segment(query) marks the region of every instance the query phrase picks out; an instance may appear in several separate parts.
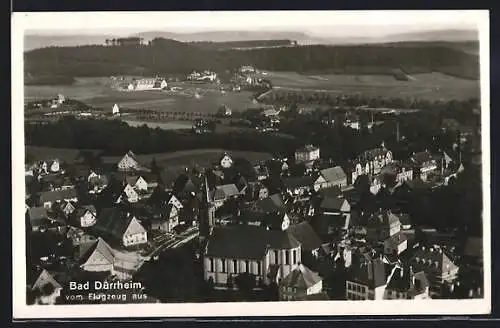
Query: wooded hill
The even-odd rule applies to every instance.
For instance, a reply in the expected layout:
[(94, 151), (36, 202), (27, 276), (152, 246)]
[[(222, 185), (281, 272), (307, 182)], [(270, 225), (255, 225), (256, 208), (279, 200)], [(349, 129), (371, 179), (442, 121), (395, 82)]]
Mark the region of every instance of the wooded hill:
[(473, 53), (464, 51), (447, 43), (429, 43), (423, 42), (335, 46), (319, 45), (243, 50), (214, 50), (191, 43), (185, 43), (167, 39), (155, 39), (150, 45), (138, 46), (101, 46), (55, 47), (36, 49), (25, 53), (25, 72), (34, 76), (44, 76), (51, 75), (76, 77), (76, 76), (141, 75), (186, 73), (196, 70), (210, 69), (219, 72), (235, 69), (242, 65), (252, 65), (265, 70), (306, 72), (311, 71), (326, 71), (341, 74), (393, 74), (395, 69), (400, 69), (409, 74), (429, 72), (435, 71), (467, 79), (479, 79), (479, 56)]

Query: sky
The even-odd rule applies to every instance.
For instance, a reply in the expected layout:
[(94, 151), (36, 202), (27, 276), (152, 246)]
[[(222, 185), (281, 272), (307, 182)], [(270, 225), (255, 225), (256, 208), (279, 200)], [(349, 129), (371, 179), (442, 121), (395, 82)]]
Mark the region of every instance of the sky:
[(398, 33), (406, 33), (429, 30), (452, 29), (477, 29), (478, 24), (485, 18), (484, 11), (446, 11), (429, 10), (425, 11), (282, 11), (224, 12), (220, 11), (202, 12), (121, 12), (37, 13), (14, 13), (14, 22), (24, 30), (29, 30), (29, 34), (47, 35), (96, 34), (130, 34), (147, 31), (163, 31), (182, 33), (229, 30), (234, 31), (297, 31), (320, 37), (353, 36), (380, 36)]

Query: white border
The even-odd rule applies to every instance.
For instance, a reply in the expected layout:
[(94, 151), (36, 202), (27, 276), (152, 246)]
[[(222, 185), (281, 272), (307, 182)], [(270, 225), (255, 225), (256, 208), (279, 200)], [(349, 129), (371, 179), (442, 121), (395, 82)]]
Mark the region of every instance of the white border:
[[(58, 13), (12, 13), (12, 153), (13, 195), (13, 319), (28, 319), (136, 317), (186, 317), (271, 316), (340, 315), (457, 315), (488, 314), (491, 310), (491, 228), (490, 173), (489, 60), (489, 12), (485, 10), (450, 11), (409, 11), (315, 12), (172, 12), (168, 13), (114, 12)], [(26, 306), (26, 297), (24, 201), (25, 184), (20, 182), (24, 180), (24, 131), (23, 102), (24, 98), (23, 63), (23, 39), (26, 31), (45, 29), (65, 31), (72, 30), (81, 32), (91, 26), (95, 28), (115, 28), (123, 26), (145, 30), (180, 28), (187, 26), (210, 27), (214, 29), (245, 30), (251, 25), (265, 29), (286, 26), (290, 28), (305, 29), (312, 26), (365, 26), (400, 25), (441, 26), (447, 23), (462, 26), (470, 24), (480, 27), (480, 55), (483, 175), (483, 236), (485, 284), (484, 299), (476, 300), (378, 301), (324, 301), (245, 303), (204, 303), (101, 305), (86, 305)]]

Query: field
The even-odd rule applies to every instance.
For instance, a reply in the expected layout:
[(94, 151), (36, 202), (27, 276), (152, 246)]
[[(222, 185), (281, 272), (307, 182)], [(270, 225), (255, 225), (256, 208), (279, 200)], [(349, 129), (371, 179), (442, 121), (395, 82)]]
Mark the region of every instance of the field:
[[(180, 170), (188, 166), (194, 166), (195, 164), (202, 167), (209, 166), (220, 158), (225, 151), (224, 149), (196, 149), (169, 153), (149, 154), (142, 155), (137, 153), (137, 159), (144, 164), (149, 165), (154, 157), (158, 164), (168, 169), (174, 170)], [(32, 146), (26, 146), (25, 151), (35, 160), (46, 160), (58, 158), (63, 161), (73, 162), (81, 151), (77, 149), (67, 149)], [(254, 163), (271, 159), (273, 155), (262, 152), (238, 151), (228, 151), (234, 157), (243, 157)], [(122, 156), (103, 156), (103, 162), (108, 163), (118, 163)]]
[(121, 109), (136, 109), (157, 110), (169, 112), (202, 112), (215, 113), (223, 105), (227, 105), (234, 111), (242, 111), (253, 105), (250, 92), (230, 92), (222, 93), (215, 85), (191, 84), (180, 82), (169, 84), (183, 89), (178, 91), (137, 91), (133, 92), (117, 91), (111, 88), (111, 81), (107, 78), (77, 78), (75, 84), (70, 86), (25, 86), (25, 99), (30, 100), (52, 98), (61, 93), (68, 98), (79, 100), (96, 107), (110, 110), (116, 102)]
[(359, 94), (377, 97), (414, 97), (423, 99), (436, 100), (442, 99), (446, 100), (453, 99), (461, 100), (479, 96), (479, 81), (469, 80), (457, 78), (440, 73), (427, 73), (408, 76), (409, 81), (400, 81), (389, 75), (350, 75), (328, 74), (303, 75), (295, 72), (269, 72), (265, 77), (271, 80), (277, 92), (300, 91), (321, 91), (336, 94)]

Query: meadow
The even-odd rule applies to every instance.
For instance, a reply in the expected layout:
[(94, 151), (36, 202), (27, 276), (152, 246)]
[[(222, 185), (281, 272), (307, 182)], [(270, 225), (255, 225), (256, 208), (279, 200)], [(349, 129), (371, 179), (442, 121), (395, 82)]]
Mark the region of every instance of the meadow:
[(407, 76), (409, 81), (401, 81), (390, 75), (355, 75), (333, 74), (322, 74), (306, 75), (294, 72), (267, 72), (266, 78), (271, 80), (275, 89), (273, 92), (303, 91), (318, 92), (325, 92), (335, 94), (357, 94), (376, 97), (397, 97), (402, 98), (411, 97), (429, 100), (446, 100), (455, 99), (460, 100), (479, 97), (480, 84), (479, 81), (463, 79), (435, 72), (431, 73), (416, 74)]
[(189, 84), (181, 82), (174, 82), (169, 85), (183, 88), (178, 91), (137, 91), (131, 92), (114, 90), (111, 86), (111, 81), (107, 78), (77, 78), (75, 84), (70, 86), (25, 86), (25, 100), (46, 99), (55, 97), (60, 93), (67, 97), (81, 101), (98, 108), (111, 109), (116, 103), (120, 108), (127, 109), (158, 110), (168, 112), (202, 112), (215, 113), (223, 105), (227, 105), (234, 111), (242, 111), (252, 106), (252, 93), (243, 91), (221, 93), (215, 85), (203, 84)]

